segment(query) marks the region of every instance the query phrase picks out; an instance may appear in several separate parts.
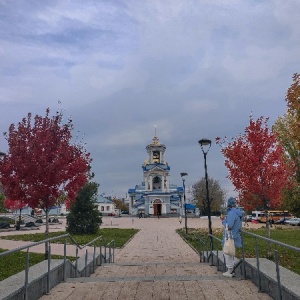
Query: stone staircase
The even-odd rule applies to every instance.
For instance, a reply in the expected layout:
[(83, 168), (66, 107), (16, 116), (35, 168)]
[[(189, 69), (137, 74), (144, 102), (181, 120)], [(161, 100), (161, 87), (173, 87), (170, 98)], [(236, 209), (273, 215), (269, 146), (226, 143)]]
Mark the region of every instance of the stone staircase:
[[(88, 277), (74, 278), (67, 278), (63, 284), (54, 288), (52, 291), (53, 299), (58, 296), (59, 292), (64, 292), (64, 299), (72, 299), (81, 295), (85, 295), (86, 299), (92, 299), (93, 295), (97, 294), (97, 299), (133, 299), (137, 300), (162, 299), (229, 299), (230, 290), (225, 289), (229, 281), (215, 268), (213, 268), (207, 263), (168, 261), (162, 261), (150, 262), (117, 262), (113, 264), (104, 264)], [(244, 294), (252, 294), (256, 292), (256, 287), (254, 286), (245, 288), (242, 285), (239, 289), (239, 295), (234, 299), (244, 299)], [(40, 300), (49, 299), (49, 296), (42, 296)], [(264, 296), (256, 299), (270, 299)]]

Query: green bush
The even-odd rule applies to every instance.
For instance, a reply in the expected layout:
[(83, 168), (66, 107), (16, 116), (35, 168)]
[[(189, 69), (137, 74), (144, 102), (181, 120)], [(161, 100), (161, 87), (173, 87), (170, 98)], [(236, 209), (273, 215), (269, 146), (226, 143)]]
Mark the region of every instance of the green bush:
[(74, 202), (71, 207), (70, 212), (67, 217), (67, 232), (74, 234), (93, 234), (98, 231), (99, 227), (102, 223), (102, 219), (101, 214), (95, 204), (95, 202), (98, 190), (98, 184), (92, 182), (88, 182), (82, 187), (77, 196)]

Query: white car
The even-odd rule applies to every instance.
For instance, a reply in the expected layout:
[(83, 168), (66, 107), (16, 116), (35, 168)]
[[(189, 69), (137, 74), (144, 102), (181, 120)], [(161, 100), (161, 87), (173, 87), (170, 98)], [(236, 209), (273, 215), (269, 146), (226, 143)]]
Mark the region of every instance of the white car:
[(247, 222), (251, 222), (252, 220), (252, 215), (247, 215), (245, 216), (244, 217), (244, 221)]
[(300, 226), (300, 218), (291, 218), (293, 219), (286, 220), (285, 223), (289, 225), (296, 226)]

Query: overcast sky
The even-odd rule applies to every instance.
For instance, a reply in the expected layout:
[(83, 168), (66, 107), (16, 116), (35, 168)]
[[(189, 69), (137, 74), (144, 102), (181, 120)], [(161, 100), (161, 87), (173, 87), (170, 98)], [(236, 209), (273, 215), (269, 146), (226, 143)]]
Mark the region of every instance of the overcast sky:
[[(93, 159), (92, 169), (100, 186), (100, 193), (125, 197), (128, 189), (143, 181), (142, 165), (147, 156), (145, 148), (153, 140), (155, 124), (160, 142), (167, 146), (165, 157), (170, 167), (170, 183), (182, 185), (180, 172), (187, 172), (186, 186), (190, 186), (204, 176), (204, 158), (198, 143), (198, 139), (229, 136), (233, 137), (243, 132), (249, 121), (250, 113), (256, 119), (261, 116), (270, 117), (270, 125), (286, 111), (285, 93), (292, 82), (292, 74), (300, 71), (300, 0), (277, 1), (271, 0), (180, 0), (128, 0), (124, 1), (102, 0), (43, 1), (35, 0), (0, 0), (0, 103), (1, 107), (0, 132), (6, 132), (11, 123), (17, 123), (29, 113), (44, 115), (47, 106), (55, 113), (57, 108), (64, 108), (66, 118), (72, 116), (75, 128), (74, 134), (83, 138)], [(228, 197), (234, 194), (232, 186), (226, 177), (228, 173), (219, 146), (213, 143), (207, 157), (208, 175), (219, 181), (228, 192)], [(0, 140), (0, 150), (7, 151), (7, 143), (1, 133)]]

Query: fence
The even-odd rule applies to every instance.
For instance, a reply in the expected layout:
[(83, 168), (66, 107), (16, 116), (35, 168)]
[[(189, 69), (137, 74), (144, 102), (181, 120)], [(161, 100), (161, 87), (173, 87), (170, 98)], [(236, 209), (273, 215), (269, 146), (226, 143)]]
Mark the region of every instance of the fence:
[[(300, 275), (295, 272), (291, 271), (298, 267), (297, 272), (300, 273), (300, 248), (295, 247), (266, 237), (260, 236), (250, 232), (242, 231), (242, 247), (239, 253), (240, 257), (240, 275), (242, 279), (250, 279), (258, 286), (258, 290), (262, 292), (266, 292), (275, 299), (300, 299), (300, 289), (299, 285), (300, 279)], [(222, 251), (222, 243), (221, 239), (213, 235), (209, 235), (204, 239), (199, 238), (199, 251), (200, 262), (207, 262), (211, 265), (216, 265), (218, 270), (222, 267), (225, 272), (225, 260)], [(292, 266), (287, 262), (292, 261)]]
[(11, 250), (0, 253), (0, 259), (8, 255), (24, 250), (26, 250), (25, 263), (25, 276), (23, 290), (24, 292), (23, 299), (28, 300), (29, 272), (29, 265), (30, 261), (29, 254), (29, 249), (33, 247), (41, 244), (45, 244), (45, 250), (46, 248), (48, 253), (47, 258), (47, 273), (46, 290), (46, 294), (49, 294), (50, 290), (50, 282), (51, 260), (51, 242), (61, 239), (64, 239), (63, 269), (62, 281), (65, 281), (66, 277), (67, 263), (67, 239), (70, 239), (72, 243), (76, 246), (76, 258), (74, 268), (74, 272), (70, 272), (69, 275), (75, 275), (72, 277), (84, 276), (88, 276), (88, 249), (86, 249), (84, 260), (84, 266), (82, 272), (78, 272), (78, 249), (83, 249), (93, 244), (92, 272), (94, 272), (97, 264), (96, 243), (99, 244), (99, 250), (100, 266), (104, 263), (113, 263), (115, 254), (115, 241), (113, 240), (107, 244), (103, 245), (103, 239), (101, 235), (83, 246), (79, 245), (70, 234), (65, 234), (55, 237), (46, 239), (42, 241), (38, 242), (31, 243), (27, 245)]

